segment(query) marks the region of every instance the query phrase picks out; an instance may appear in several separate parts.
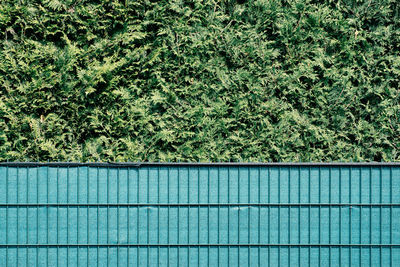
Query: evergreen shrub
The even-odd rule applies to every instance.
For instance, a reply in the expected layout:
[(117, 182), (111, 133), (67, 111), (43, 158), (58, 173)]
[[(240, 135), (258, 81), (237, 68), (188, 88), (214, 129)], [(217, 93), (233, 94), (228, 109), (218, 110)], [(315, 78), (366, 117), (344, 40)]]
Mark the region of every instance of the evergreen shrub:
[(338, 0), (334, 1), (296, 0), (191, 0), (0, 0), (0, 160), (121, 161), (147, 160), (152, 161), (230, 161), (400, 161), (400, 5), (398, 0)]

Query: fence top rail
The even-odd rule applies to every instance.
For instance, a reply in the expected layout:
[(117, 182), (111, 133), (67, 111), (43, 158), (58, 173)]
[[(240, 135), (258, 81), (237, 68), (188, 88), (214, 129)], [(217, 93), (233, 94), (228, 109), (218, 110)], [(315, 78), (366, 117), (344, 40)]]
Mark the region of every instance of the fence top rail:
[(202, 167), (400, 167), (400, 162), (0, 162), (0, 167), (115, 167), (125, 168), (128, 167)]

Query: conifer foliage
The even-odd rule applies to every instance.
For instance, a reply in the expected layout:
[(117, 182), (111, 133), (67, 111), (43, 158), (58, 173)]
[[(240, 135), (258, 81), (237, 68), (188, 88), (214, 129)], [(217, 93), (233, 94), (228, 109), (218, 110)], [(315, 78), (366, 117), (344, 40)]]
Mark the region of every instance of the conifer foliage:
[(0, 5), (0, 160), (29, 160), (134, 161), (139, 160), (230, 161), (339, 161), (400, 160), (400, 3), (396, 0), (337, 0), (323, 1), (301, 0), (167, 0), (28, 0), (1, 0)]

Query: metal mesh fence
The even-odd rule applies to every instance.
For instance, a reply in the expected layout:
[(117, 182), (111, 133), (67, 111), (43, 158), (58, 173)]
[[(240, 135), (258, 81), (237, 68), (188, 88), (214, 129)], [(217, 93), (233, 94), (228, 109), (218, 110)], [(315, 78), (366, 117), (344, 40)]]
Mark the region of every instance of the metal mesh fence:
[(0, 165), (0, 266), (323, 266), (398, 266), (400, 262), (400, 166), (396, 165), (275, 165), (184, 165), (165, 164), (136, 166), (92, 165), (44, 165), (17, 165)]

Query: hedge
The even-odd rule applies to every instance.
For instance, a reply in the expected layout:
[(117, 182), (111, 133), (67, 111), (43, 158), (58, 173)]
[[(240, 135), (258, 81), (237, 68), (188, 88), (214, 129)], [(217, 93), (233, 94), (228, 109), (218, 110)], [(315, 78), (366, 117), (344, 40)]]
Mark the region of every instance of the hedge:
[(2, 0), (0, 7), (0, 160), (65, 161), (209, 161), (400, 161), (400, 3), (396, 0), (341, 0), (334, 1), (290, 0), (225, 1), (207, 0), (130, 1), (104, 0)]

